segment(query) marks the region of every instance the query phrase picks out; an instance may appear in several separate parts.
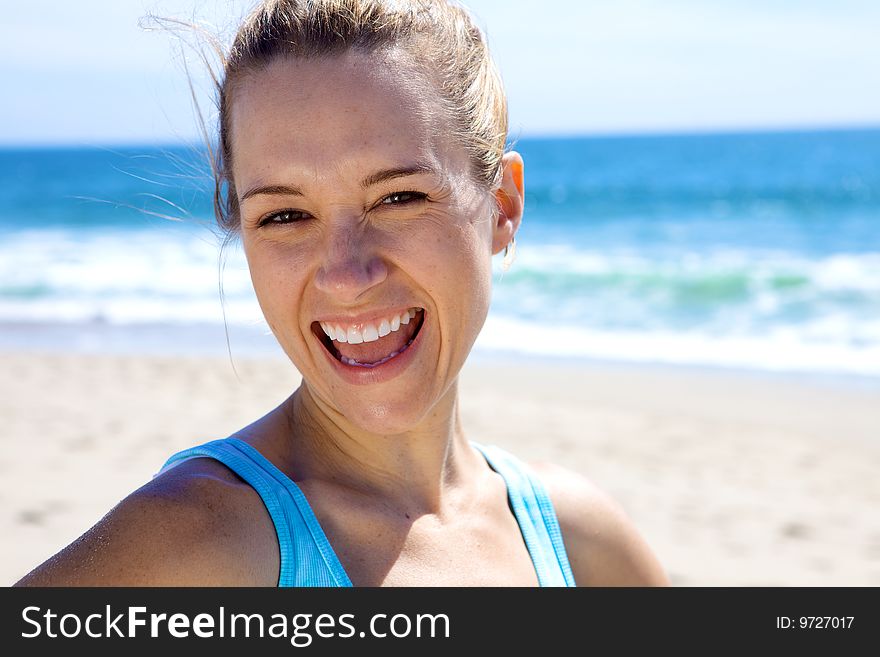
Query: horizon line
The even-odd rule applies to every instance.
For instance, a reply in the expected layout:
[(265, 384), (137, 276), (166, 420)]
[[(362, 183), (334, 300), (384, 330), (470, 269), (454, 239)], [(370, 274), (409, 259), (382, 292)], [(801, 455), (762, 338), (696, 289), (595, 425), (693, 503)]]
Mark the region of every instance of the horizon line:
[[(610, 139), (688, 137), (787, 134), (869, 132), (880, 131), (880, 121), (860, 124), (825, 124), (768, 126), (718, 126), (660, 129), (600, 130), (576, 132), (562, 131), (525, 131), (515, 134), (512, 130), (508, 134), (508, 143), (526, 140)], [(36, 142), (32, 141), (0, 141), (0, 150), (52, 150), (138, 148), (203, 148), (203, 143), (194, 136), (191, 140), (183, 138), (176, 141), (164, 140), (122, 140), (88, 141), (81, 140)]]

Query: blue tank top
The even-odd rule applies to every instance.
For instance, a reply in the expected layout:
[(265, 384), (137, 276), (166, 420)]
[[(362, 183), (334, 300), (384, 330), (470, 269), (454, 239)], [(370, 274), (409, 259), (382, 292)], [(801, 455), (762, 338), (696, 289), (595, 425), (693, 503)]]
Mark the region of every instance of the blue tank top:
[[(182, 451), (170, 457), (157, 475), (188, 459), (209, 457), (221, 462), (256, 490), (266, 507), (276, 530), (281, 559), (278, 586), (317, 587), (353, 586), (300, 488), (250, 444), (235, 438), (224, 438)], [(497, 446), (484, 446), (472, 443), (483, 455), (491, 468), (503, 477), (506, 483), (509, 502), (532, 560), (540, 586), (575, 586), (558, 522), (550, 500), (543, 485), (524, 463)]]

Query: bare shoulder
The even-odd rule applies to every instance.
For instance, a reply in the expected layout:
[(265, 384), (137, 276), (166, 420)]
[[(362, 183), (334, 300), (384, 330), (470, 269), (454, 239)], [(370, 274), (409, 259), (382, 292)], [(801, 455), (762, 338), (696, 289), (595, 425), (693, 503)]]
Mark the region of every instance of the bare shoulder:
[(619, 505), (587, 478), (564, 467), (547, 463), (529, 463), (547, 489), (556, 512), (565, 545), (576, 583), (580, 586), (661, 586), (670, 584), (668, 578), (657, 558)]
[(272, 521), (256, 492), (224, 466), (210, 459), (200, 458), (184, 462), (154, 479), (125, 498), (91, 529), (18, 582), (17, 586), (192, 586), (207, 585), (246, 586), (273, 585), (277, 584), (279, 555)]

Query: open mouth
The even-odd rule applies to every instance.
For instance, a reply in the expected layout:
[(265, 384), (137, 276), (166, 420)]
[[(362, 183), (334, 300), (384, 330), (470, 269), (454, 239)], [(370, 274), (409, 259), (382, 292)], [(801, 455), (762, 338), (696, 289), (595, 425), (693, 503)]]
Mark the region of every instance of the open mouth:
[(418, 335), (424, 322), (425, 312), (423, 308), (412, 307), (395, 314), (371, 322), (352, 325), (344, 325), (322, 322), (313, 322), (311, 327), (313, 332), (327, 351), (338, 361), (349, 366), (365, 368), (373, 368), (388, 362), (408, 349)]

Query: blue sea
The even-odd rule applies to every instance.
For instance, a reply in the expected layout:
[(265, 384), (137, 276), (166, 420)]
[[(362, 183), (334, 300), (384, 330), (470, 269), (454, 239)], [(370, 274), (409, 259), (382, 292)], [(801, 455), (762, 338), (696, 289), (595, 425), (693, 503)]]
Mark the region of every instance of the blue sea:
[[(880, 378), (880, 130), (628, 137), (521, 139), (514, 145), (526, 161), (526, 211), (513, 266), (505, 273), (496, 262), (493, 308), (475, 349), (479, 352), (716, 366), (778, 371), (857, 374)], [(226, 353), (228, 329), (233, 354), (277, 351), (259, 312), (240, 247), (233, 242), (220, 253), (221, 237), (212, 224), (211, 183), (201, 151), (185, 147), (0, 150), (0, 348), (187, 353)]]

